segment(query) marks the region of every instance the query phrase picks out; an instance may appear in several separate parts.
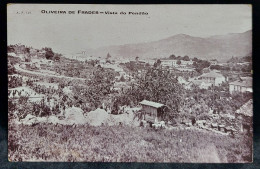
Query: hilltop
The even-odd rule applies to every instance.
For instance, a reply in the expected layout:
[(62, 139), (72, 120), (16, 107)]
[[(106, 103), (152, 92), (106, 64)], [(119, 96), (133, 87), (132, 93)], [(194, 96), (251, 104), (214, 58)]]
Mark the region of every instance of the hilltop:
[(220, 35), (208, 37), (207, 38), (195, 37), (188, 35), (184, 34), (180, 34), (172, 36), (171, 37), (156, 41), (143, 43), (131, 44), (119, 45), (102, 47), (97, 49), (87, 50), (88, 56), (99, 56), (103, 57), (109, 52), (113, 57), (118, 58), (133, 58), (137, 56), (143, 59), (161, 58), (170, 56), (171, 54), (178, 55), (182, 56), (187, 55), (190, 57), (196, 57), (200, 59), (216, 59), (220, 60), (227, 59), (231, 58), (232, 56), (237, 57), (242, 57), (252, 52), (252, 31), (250, 30), (243, 33), (233, 33), (225, 35)]

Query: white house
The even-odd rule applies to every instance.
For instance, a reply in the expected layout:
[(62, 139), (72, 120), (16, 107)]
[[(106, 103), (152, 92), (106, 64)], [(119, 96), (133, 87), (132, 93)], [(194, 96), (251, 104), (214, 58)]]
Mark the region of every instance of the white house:
[(226, 79), (224, 78), (226, 77), (221, 74), (215, 71), (210, 71), (212, 72), (202, 74), (202, 75), (198, 77), (198, 79), (203, 81), (205, 83), (210, 83), (214, 85), (214, 86), (218, 86), (222, 84), (224, 82), (225, 82)]
[(232, 82), (229, 83), (229, 91), (230, 93), (239, 92), (243, 93), (246, 92), (252, 92), (252, 77), (242, 77), (244, 78), (240, 78), (239, 80)]
[(168, 67), (173, 67), (177, 66), (177, 60), (161, 60), (161, 64), (163, 67), (170, 66)]

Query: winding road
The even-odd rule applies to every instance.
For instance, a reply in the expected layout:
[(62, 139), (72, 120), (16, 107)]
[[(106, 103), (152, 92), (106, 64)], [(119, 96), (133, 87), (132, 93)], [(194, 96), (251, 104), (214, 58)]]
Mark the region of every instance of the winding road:
[(87, 79), (75, 77), (71, 77), (60, 75), (53, 75), (45, 73), (32, 71), (28, 70), (26, 70), (22, 68), (17, 64), (15, 65), (14, 66), (17, 71), (18, 71), (31, 74), (35, 75), (44, 76), (52, 77), (57, 78), (65, 78), (71, 80), (83, 80), (83, 81)]

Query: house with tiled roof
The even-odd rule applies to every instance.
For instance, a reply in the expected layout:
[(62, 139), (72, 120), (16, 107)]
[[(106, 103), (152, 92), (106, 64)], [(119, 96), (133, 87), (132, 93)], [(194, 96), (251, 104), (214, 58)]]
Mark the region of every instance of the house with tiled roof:
[(202, 74), (202, 75), (198, 77), (192, 78), (189, 79), (190, 84), (187, 84), (189, 88), (193, 85), (197, 86), (201, 89), (209, 89), (209, 87), (215, 86), (219, 86), (224, 82), (226, 81), (225, 75), (224, 77), (221, 73), (219, 73), (216, 71), (210, 71), (210, 72)]
[(248, 92), (252, 92), (252, 77), (243, 77), (238, 80), (233, 82), (231, 82), (229, 84), (229, 91), (231, 94), (235, 92), (239, 92), (243, 93)]
[(210, 71), (210, 72), (202, 74), (202, 75), (198, 77), (198, 79), (205, 83), (209, 83), (213, 85), (214, 86), (218, 86), (222, 84), (226, 80), (225, 76), (224, 76), (220, 73), (216, 71)]

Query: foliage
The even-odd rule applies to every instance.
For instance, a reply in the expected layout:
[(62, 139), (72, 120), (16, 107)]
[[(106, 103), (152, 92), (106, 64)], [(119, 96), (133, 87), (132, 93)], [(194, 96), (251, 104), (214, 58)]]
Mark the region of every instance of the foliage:
[(179, 66), (181, 63), (181, 61), (179, 60), (176, 62)]
[(16, 73), (16, 69), (15, 68), (12, 64), (8, 64), (8, 75), (11, 75)]
[(87, 63), (87, 64), (92, 66), (93, 67), (98, 64), (99, 64), (100, 61), (96, 59), (94, 60), (92, 59), (87, 61), (86, 59), (85, 63)]
[(225, 70), (229, 71), (230, 69), (230, 67), (228, 66), (215, 65), (211, 65), (210, 68), (210, 69), (221, 70)]
[(54, 55), (54, 53), (51, 48), (45, 48), (46, 53), (45, 54), (46, 59), (50, 60), (53, 59)]
[(154, 64), (154, 67), (159, 67), (161, 64), (161, 60), (159, 59), (158, 58)]
[(85, 97), (88, 98), (88, 101), (93, 104), (94, 104), (94, 107), (98, 108), (101, 104), (101, 100), (105, 98), (104, 97), (112, 93), (114, 83), (115, 75), (114, 71), (107, 69), (100, 68), (96, 68), (90, 78), (86, 83), (87, 88), (84, 94)]
[(180, 121), (184, 118), (189, 118), (193, 116), (195, 116), (197, 120), (210, 119), (212, 120), (210, 116), (209, 115), (210, 110), (214, 113), (222, 115), (227, 114), (231, 115), (235, 115), (235, 111), (252, 98), (252, 94), (248, 93), (240, 94), (242, 93), (236, 93), (232, 95), (229, 94), (227, 90), (228, 90), (228, 86), (227, 84), (223, 84), (223, 86), (217, 87), (213, 87), (209, 90), (194, 88), (190, 91), (186, 91), (185, 96), (184, 94), (185, 101), (182, 102), (181, 106), (181, 110), (179, 118), (179, 122)]
[(228, 71), (232, 70), (233, 71), (245, 72), (249, 73), (247, 72), (251, 72), (252, 68), (252, 63), (242, 65), (237, 63), (233, 63), (225, 66), (217, 65), (212, 65), (211, 64), (210, 69), (214, 69), (224, 71)]
[(21, 62), (21, 59), (19, 57), (15, 57), (8, 55), (8, 60), (12, 66), (13, 65)]
[(250, 54), (249, 56), (239, 57), (235, 57), (231, 56), (233, 57), (226, 62), (228, 63), (237, 63), (248, 62), (252, 62), (252, 57)]
[(28, 103), (29, 97), (27, 96), (21, 96), (18, 100), (18, 105), (17, 105), (15, 110), (14, 111), (18, 110), (17, 111), (17, 116), (19, 120), (25, 118), (28, 113), (29, 115), (30, 110), (29, 101)]
[(183, 58), (184, 61), (190, 61), (190, 60), (189, 56), (185, 55)]
[(186, 55), (182, 57), (180, 56), (176, 57), (173, 53), (172, 55), (170, 55), (168, 59), (173, 60), (177, 60), (190, 61), (190, 60), (189, 56)]
[(8, 53), (15, 52), (14, 45), (8, 45), (7, 47), (7, 51)]
[(108, 53), (106, 57), (107, 59), (111, 58), (111, 55)]
[(8, 157), (12, 161), (23, 161), (34, 160), (38, 161), (42, 160), (49, 161), (69, 161), (116, 162), (194, 162), (198, 161), (203, 162), (218, 162), (217, 160), (224, 162), (249, 162), (251, 158), (243, 158), (252, 156), (251, 148), (252, 142), (250, 138), (243, 135), (234, 138), (210, 132), (204, 131), (204, 132), (194, 129), (155, 130), (147, 128), (135, 128), (127, 126), (109, 126), (93, 127), (88, 125), (68, 126), (48, 124), (39, 124), (35, 126), (22, 126), (11, 123), (9, 133)]
[(142, 70), (150, 66), (149, 64), (144, 65), (140, 64), (137, 64), (139, 63), (135, 61), (131, 61), (124, 64), (121, 64), (121, 65), (126, 67), (128, 70), (128, 71), (133, 72), (137, 72), (138, 70)]
[[(8, 88), (15, 88), (21, 86), (22, 86), (22, 78), (20, 77), (10, 76), (12, 77), (8, 77)], [(10, 72), (10, 73), (14, 73), (12, 72), (14, 71)], [(9, 68), (8, 71), (10, 70)]]
[(192, 60), (192, 61), (197, 62), (200, 60), (196, 57), (195, 56)]
[(173, 54), (169, 56), (169, 59), (173, 60), (176, 59), (176, 56)]
[(180, 107), (180, 102), (182, 102), (182, 95), (184, 90), (182, 86), (178, 83), (177, 78), (176, 76), (168, 71), (163, 70), (159, 68), (149, 68), (145, 73), (140, 76), (136, 76), (136, 82), (131, 84), (131, 88), (127, 89), (119, 96), (118, 100), (122, 102), (121, 104), (124, 104), (124, 102), (128, 103), (137, 104), (144, 99), (164, 104), (168, 106), (170, 111), (169, 110), (168, 115), (171, 116), (167, 118), (172, 118), (174, 115), (179, 113)]
[(111, 63), (111, 55), (108, 53), (106, 57), (106, 63)]
[(206, 68), (210, 66), (210, 62), (209, 62), (205, 60), (201, 60), (196, 58), (197, 61), (196, 62), (194, 57), (193, 67), (197, 70), (195, 71), (200, 72), (205, 68)]

